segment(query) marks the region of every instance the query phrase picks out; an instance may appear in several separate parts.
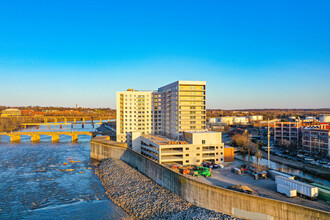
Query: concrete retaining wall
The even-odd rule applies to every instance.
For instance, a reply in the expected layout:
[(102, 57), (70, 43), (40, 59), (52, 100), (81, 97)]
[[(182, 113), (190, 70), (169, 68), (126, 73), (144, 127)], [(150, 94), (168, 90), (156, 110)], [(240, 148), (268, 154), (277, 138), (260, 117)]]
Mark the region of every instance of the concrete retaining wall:
[(279, 201), (245, 194), (215, 186), (202, 183), (186, 177), (171, 170), (166, 167), (159, 164), (127, 148), (112, 142), (108, 144), (101, 141), (91, 140), (91, 157), (98, 160), (106, 158), (114, 158), (122, 160), (138, 170), (156, 182), (188, 201), (196, 205), (201, 207), (235, 216), (251, 219), (288, 219), (293, 220), (314, 219), (330, 219), (330, 213), (289, 203)]

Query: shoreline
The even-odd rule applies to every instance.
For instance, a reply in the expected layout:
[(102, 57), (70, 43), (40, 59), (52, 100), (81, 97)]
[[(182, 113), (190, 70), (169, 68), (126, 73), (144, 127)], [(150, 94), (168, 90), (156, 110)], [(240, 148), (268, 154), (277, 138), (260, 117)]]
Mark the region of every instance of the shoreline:
[(184, 200), (172, 192), (158, 184), (149, 178), (128, 165), (121, 160), (108, 158), (108, 159), (101, 160), (95, 170), (95, 172), (99, 177), (104, 187), (109, 199), (128, 213), (132, 218), (143, 219), (149, 219), (153, 218), (162, 219), (231, 219), (240, 219), (225, 214), (198, 207)]
[[(270, 160), (277, 163), (282, 164), (295, 169), (298, 169), (310, 174), (314, 174), (316, 176), (321, 177), (327, 180), (330, 180), (330, 169), (322, 168), (321, 167), (321, 171), (319, 167), (313, 167), (313, 165), (307, 164), (305, 164), (299, 161), (294, 161), (279, 157), (275, 155), (271, 155)], [(263, 158), (268, 158), (267, 153), (266, 153), (263, 151), (261, 151), (263, 156)]]

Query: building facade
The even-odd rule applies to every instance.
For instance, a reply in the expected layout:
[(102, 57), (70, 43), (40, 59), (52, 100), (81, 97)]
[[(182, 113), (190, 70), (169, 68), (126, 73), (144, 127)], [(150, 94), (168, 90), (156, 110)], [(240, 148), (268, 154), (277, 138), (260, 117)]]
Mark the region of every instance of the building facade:
[(305, 151), (310, 151), (308, 152), (320, 154), (320, 156), (326, 156), (330, 157), (330, 131), (329, 129), (309, 128), (304, 128), (302, 131), (302, 146)]
[(300, 143), (301, 130), (302, 126), (300, 122), (275, 122), (274, 127), (274, 140), (276, 145), (280, 145), (285, 141), (289, 144), (299, 145)]
[(176, 82), (169, 84), (158, 89), (158, 92), (161, 98), (161, 110), (162, 126), (161, 133), (168, 137), (180, 139), (182, 137), (183, 131), (202, 131), (206, 129), (206, 81), (176, 81)]
[(6, 109), (2, 111), (1, 117), (16, 116), (20, 116), (22, 115), (21, 110), (17, 109)]
[(117, 108), (116, 116), (117, 120), (116, 124), (117, 142), (126, 142), (126, 133), (132, 131), (138, 131), (144, 134), (159, 134), (179, 140), (182, 138), (183, 131), (206, 131), (206, 81), (177, 81), (176, 82), (169, 84), (158, 89), (158, 91), (141, 91), (130, 89), (124, 92), (117, 92), (116, 102)]
[(221, 141), (221, 132), (199, 131), (193, 132), (183, 132), (182, 142), (164, 136), (152, 134), (147, 134), (143, 135), (139, 132), (127, 132), (127, 146), (132, 149), (156, 161), (161, 164), (199, 165), (205, 161), (217, 163), (224, 163), (224, 145)]
[(117, 107), (116, 116), (116, 137), (118, 142), (126, 142), (126, 133), (132, 131), (138, 131), (144, 134), (149, 134), (153, 132), (153, 91), (134, 91), (133, 89), (129, 89), (124, 92), (117, 92), (117, 96), (116, 103)]

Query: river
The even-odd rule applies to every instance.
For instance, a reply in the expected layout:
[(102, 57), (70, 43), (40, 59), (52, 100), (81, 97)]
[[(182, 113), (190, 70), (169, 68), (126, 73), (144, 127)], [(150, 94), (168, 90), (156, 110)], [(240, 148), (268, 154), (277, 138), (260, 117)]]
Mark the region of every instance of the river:
[[(46, 136), (41, 136), (40, 143), (31, 143), (29, 137), (22, 136), (20, 143), (9, 143), (9, 137), (2, 136), (0, 146), (0, 219), (128, 219), (129, 217), (127, 213), (108, 199), (103, 186), (98, 177), (94, 172), (94, 167), (93, 162), (90, 158), (90, 136), (80, 136), (78, 143), (71, 143), (71, 137), (67, 136), (61, 136), (59, 143), (51, 143), (51, 138)], [(83, 130), (80, 125), (76, 125), (72, 130), (77, 130), (92, 131), (92, 126), (86, 124)], [(71, 126), (66, 126), (60, 130), (71, 131)], [(40, 130), (49, 131), (48, 127), (41, 126)], [(59, 126), (52, 126), (50, 130), (59, 130)], [(61, 171), (65, 169), (74, 169), (74, 171)], [(73, 164), (70, 160), (78, 161)]]
[[(287, 173), (294, 175), (303, 177), (308, 179), (312, 179), (316, 182), (322, 183), (328, 186), (330, 186), (330, 181), (327, 180), (316, 176), (312, 174), (293, 168), (287, 166), (273, 161), (270, 161), (270, 167), (275, 170)], [(238, 154), (234, 156), (242, 160), (247, 161), (248, 157), (247, 155)], [(263, 158), (260, 162), (261, 165), (267, 166), (268, 164), (268, 160)], [(255, 156), (250, 156), (250, 161), (254, 163), (257, 163), (257, 160)]]

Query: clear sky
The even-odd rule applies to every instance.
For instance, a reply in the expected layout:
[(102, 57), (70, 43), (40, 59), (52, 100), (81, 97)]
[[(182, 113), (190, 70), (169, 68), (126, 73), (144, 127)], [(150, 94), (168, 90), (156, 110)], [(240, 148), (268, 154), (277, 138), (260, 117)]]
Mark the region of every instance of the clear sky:
[(24, 105), (57, 106), (109, 107), (115, 108), (115, 92), (124, 90), (128, 88), (152, 90), (177, 80), (205, 80), (207, 84), (207, 107), (228, 109), (247, 108), (311, 108), (330, 107), (330, 0), (304, 1), (271, 0), (247, 1), (192, 0), (108, 1), (59, 0), (21, 1), (0, 1), (0, 105), (20, 106)]

